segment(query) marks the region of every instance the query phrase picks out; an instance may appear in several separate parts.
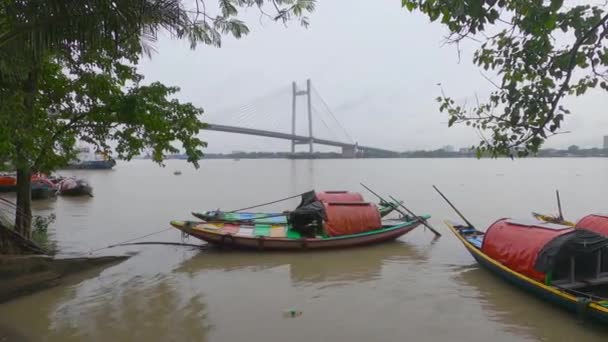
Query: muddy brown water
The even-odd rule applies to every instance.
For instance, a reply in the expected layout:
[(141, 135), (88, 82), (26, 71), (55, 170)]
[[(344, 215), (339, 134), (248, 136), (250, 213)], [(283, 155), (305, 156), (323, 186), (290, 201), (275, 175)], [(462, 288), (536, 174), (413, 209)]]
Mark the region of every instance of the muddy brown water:
[[(36, 203), (36, 211), (43, 214), (53, 212), (58, 216), (51, 232), (62, 255), (86, 255), (95, 249), (167, 228), (171, 219), (189, 218), (189, 211), (214, 208), (233, 209), (315, 189), (345, 189), (361, 191), (370, 201), (373, 197), (358, 185), (361, 181), (381, 193), (401, 198), (414, 212), (432, 214), (431, 223), (445, 235), (436, 241), (431, 233), (420, 228), (394, 242), (362, 248), (310, 253), (278, 253), (230, 252), (169, 246), (128, 246), (96, 251), (94, 255), (137, 254), (127, 261), (94, 274), (82, 275), (63, 285), (0, 305), (0, 341), (4, 330), (7, 340), (56, 341), (369, 341), (606, 341), (608, 330), (596, 324), (581, 323), (575, 317), (514, 288), (479, 267), (443, 224), (442, 219), (458, 219), (430, 187), (436, 183), (473, 223), (483, 228), (499, 217), (530, 217), (530, 210), (555, 213), (554, 189), (560, 189), (566, 217), (574, 220), (589, 212), (606, 212), (606, 190), (608, 186), (608, 159), (542, 159), (516, 160), (432, 159), (392, 159), (388, 160), (204, 160), (197, 171), (181, 161), (169, 161), (164, 169), (146, 160), (120, 164), (113, 171), (63, 171), (87, 178), (94, 187), (95, 198), (64, 198)], [(142, 241), (181, 241), (180, 233), (170, 229)], [(267, 210), (281, 210), (296, 206), (297, 199), (271, 206)], [(302, 313), (290, 318), (290, 310)], [(179, 169), (183, 175), (172, 174)]]

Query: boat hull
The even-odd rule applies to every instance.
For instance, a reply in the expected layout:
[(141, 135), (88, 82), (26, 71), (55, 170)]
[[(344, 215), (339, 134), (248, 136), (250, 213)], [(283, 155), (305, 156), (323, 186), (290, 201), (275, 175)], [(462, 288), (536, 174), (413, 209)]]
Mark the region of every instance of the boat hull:
[(588, 317), (592, 318), (600, 322), (608, 323), (608, 308), (594, 303), (586, 307), (586, 308), (579, 302), (579, 298), (557, 288), (546, 285), (509, 269), (503, 265), (492, 259), (477, 248), (464, 239), (452, 225), (447, 225), (463, 244), (479, 265), (511, 284), (539, 298), (557, 305), (562, 308), (575, 313), (580, 313), (583, 308), (585, 309), (584, 314)]
[(419, 222), (410, 222), (412, 223), (393, 229), (383, 229), (376, 232), (371, 232), (340, 237), (327, 238), (323, 239), (311, 238), (292, 239), (286, 238), (256, 237), (248, 237), (194, 229), (176, 224), (172, 223), (172, 225), (187, 234), (211, 244), (229, 248), (242, 249), (267, 250), (314, 250), (344, 248), (354, 247), (375, 244), (394, 240), (408, 233), (418, 226)]
[(0, 185), (0, 193), (11, 192), (15, 192), (16, 190), (16, 185)]
[(56, 197), (57, 193), (57, 190), (52, 188), (46, 187), (32, 187), (31, 192), (31, 199), (34, 200), (47, 199)]
[(92, 161), (86, 161), (78, 163), (72, 164), (70, 164), (63, 169), (96, 169), (105, 170), (112, 169), (116, 164), (117, 163), (113, 160), (96, 160)]
[(63, 196), (92, 196), (92, 188), (89, 186), (76, 186), (78, 187), (68, 189), (64, 189), (60, 190), (60, 194)]

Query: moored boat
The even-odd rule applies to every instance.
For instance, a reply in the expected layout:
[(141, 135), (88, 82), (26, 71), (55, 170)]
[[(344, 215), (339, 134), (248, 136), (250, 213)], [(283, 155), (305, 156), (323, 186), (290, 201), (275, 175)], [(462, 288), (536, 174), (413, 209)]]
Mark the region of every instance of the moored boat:
[(382, 220), (381, 212), (375, 204), (364, 202), (362, 196), (356, 193), (340, 192), (309, 192), (302, 195), (302, 201), (296, 210), (273, 214), (221, 212), (216, 216), (209, 213), (196, 215), (204, 221), (172, 221), (171, 225), (186, 234), (216, 245), (237, 248), (267, 250), (308, 250), (359, 246), (393, 240), (411, 231), (430, 217), (426, 215), (419, 217), (407, 217), (391, 220)]
[(54, 183), (44, 176), (38, 176), (32, 179), (31, 190), (31, 196), (32, 200), (45, 199), (52, 198), (56, 196), (58, 191), (57, 187)]
[(15, 176), (7, 175), (0, 175), (0, 192), (12, 192), (16, 191), (16, 187), (17, 181)]
[(92, 187), (88, 183), (88, 182), (82, 179), (68, 178), (63, 178), (58, 183), (59, 194), (63, 196), (93, 196), (92, 191)]
[[(31, 189), (32, 199), (40, 199), (52, 197), (54, 196), (57, 190), (55, 184), (44, 174), (36, 173), (31, 176)], [(15, 175), (5, 174), (0, 176), (0, 192), (15, 192), (17, 189), (17, 178)]]
[[(360, 233), (337, 236), (324, 236), (306, 237), (297, 232), (288, 224), (279, 224), (269, 225), (265, 224), (241, 225), (185, 221), (172, 221), (171, 225), (187, 234), (212, 244), (219, 245), (224, 247), (265, 250), (309, 250), (352, 247), (379, 243), (394, 240), (408, 233), (420, 224), (418, 220), (412, 219), (407, 221), (400, 221), (382, 225), (376, 229)], [(427, 220), (430, 215), (420, 217)]]
[[(214, 211), (192, 212), (192, 215), (201, 220), (226, 221), (241, 221), (255, 218), (266, 217), (280, 217), (285, 214), (278, 212), (245, 212), (213, 210)], [(358, 193), (343, 191), (331, 191), (317, 192), (311, 191), (302, 195), (304, 202), (304, 198), (308, 198), (308, 201), (312, 200), (330, 200), (339, 201), (364, 202), (363, 197)], [(395, 208), (403, 202), (401, 201), (395, 201), (389, 202), (381, 201), (377, 206), (381, 218), (386, 216), (395, 211)]]
[(608, 237), (587, 229), (539, 221), (528, 222), (505, 219), (501, 219), (492, 224), (485, 232), (480, 231), (468, 224), (445, 223), (481, 266), (488, 269), (507, 281), (541, 298), (556, 304), (572, 312), (576, 312), (608, 324)]

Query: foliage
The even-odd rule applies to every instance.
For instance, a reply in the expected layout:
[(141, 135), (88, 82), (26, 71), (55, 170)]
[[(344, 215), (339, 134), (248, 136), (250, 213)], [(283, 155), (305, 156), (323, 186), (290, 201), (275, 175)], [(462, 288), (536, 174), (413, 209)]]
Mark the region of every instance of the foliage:
[(308, 18), (304, 15), (314, 10), (316, 0), (219, 0), (216, 14), (206, 0), (121, 0), (0, 0), (0, 47), (4, 48), (9, 46), (22, 50), (28, 50), (39, 53), (47, 49), (55, 50), (71, 45), (83, 49), (105, 42), (119, 40), (136, 36), (145, 38), (141, 41), (155, 41), (159, 32), (163, 31), (178, 39), (188, 38), (194, 48), (199, 41), (211, 45), (220, 46), (222, 35), (230, 34), (239, 39), (250, 31), (243, 21), (239, 19), (239, 10), (255, 7), (264, 15), (276, 21), (286, 22), (297, 18), (303, 26), (308, 26)]
[(303, 26), (308, 24), (304, 13), (314, 10), (314, 0), (221, 0), (218, 15), (211, 15), (204, 0), (123, 0), (0, 0), (0, 136), (0, 164), (11, 163), (18, 171), (16, 230), (29, 237), (31, 220), (30, 193), (30, 171), (49, 171), (64, 164), (74, 156), (75, 141), (81, 140), (95, 145), (101, 151), (108, 152), (112, 146), (121, 158), (129, 159), (145, 150), (152, 150), (154, 160), (160, 163), (166, 153), (176, 153), (175, 141), (180, 142), (190, 161), (197, 165), (205, 145), (196, 135), (204, 126), (199, 117), (203, 110), (188, 103), (183, 104), (171, 97), (180, 89), (156, 82), (144, 85), (136, 66), (142, 54), (150, 54), (153, 42), (161, 30), (173, 37), (189, 39), (192, 49), (199, 43), (220, 46), (222, 35), (229, 34), (239, 39), (250, 31), (238, 17), (240, 8), (258, 7), (266, 16), (265, 4), (271, 3), (275, 13), (272, 19), (283, 21), (299, 18)]
[(56, 246), (54, 242), (50, 238), (50, 233), (48, 229), (51, 224), (53, 224), (56, 218), (55, 214), (53, 213), (47, 216), (38, 216), (40, 215), (33, 216), (32, 227), (32, 232), (31, 237), (32, 241), (42, 248), (48, 252), (53, 252)]
[[(157, 82), (145, 86), (140, 84), (143, 78), (135, 68), (141, 54), (151, 52), (145, 42), (155, 40), (159, 30), (165, 30), (175, 38), (188, 38), (193, 48), (200, 42), (220, 47), (222, 34), (230, 34), (239, 38), (250, 31), (238, 17), (239, 9), (257, 6), (264, 15), (271, 16), (264, 8), (265, 0), (219, 0), (218, 15), (212, 15), (203, 0), (196, 0), (192, 3), (181, 0), (146, 0), (140, 1), (84, 0), (72, 1), (24, 0), (14, 1), (4, 0), (0, 13), (0, 127), (0, 149), (3, 160), (19, 167), (26, 165), (37, 170), (47, 171), (66, 163), (73, 155), (72, 147), (77, 138), (97, 145), (100, 150), (107, 151), (114, 142), (117, 146), (116, 150), (121, 158), (129, 159), (146, 148), (152, 149), (155, 161), (160, 162), (164, 154), (179, 152), (171, 143), (176, 139), (181, 142), (191, 162), (195, 163), (202, 155), (200, 148), (205, 144), (195, 136), (204, 125), (197, 116), (202, 113), (201, 109), (169, 98), (180, 89), (165, 86)], [(274, 10), (273, 19), (284, 21), (297, 17), (304, 26), (308, 23), (304, 13), (314, 10), (314, 0), (271, 0)], [(34, 93), (23, 84), (35, 75)], [(28, 96), (32, 97), (32, 109), (27, 108)]]
[(438, 20), (450, 30), (448, 41), (457, 44), (467, 38), (480, 43), (472, 61), (490, 74), (486, 78), (496, 87), (485, 103), (478, 103), (471, 108), (456, 104), (454, 100), (443, 93), (439, 98), (440, 110), (448, 113), (450, 126), (456, 123), (464, 123), (478, 129), (483, 136), (477, 151), (498, 155), (525, 156), (532, 152), (536, 152), (547, 138), (559, 133), (563, 121), (570, 111), (559, 103), (569, 95), (579, 96), (598, 86), (604, 90), (608, 90), (608, 48), (605, 43), (608, 32), (608, 15), (605, 4), (568, 6), (561, 0), (402, 0), (402, 5), (411, 11), (421, 11), (433, 21)]

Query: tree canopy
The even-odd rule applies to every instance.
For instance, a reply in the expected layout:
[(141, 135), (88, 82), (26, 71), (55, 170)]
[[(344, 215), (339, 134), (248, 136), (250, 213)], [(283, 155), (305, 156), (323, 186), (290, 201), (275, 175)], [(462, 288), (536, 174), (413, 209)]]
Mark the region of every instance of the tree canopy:
[(605, 43), (608, 32), (607, 3), (572, 5), (558, 0), (402, 0), (402, 5), (410, 11), (419, 11), (427, 15), (431, 21), (439, 21), (449, 29), (448, 42), (458, 44), (465, 38), (479, 44), (472, 61), (484, 70), (484, 74), (494, 88), (488, 99), (470, 106), (459, 104), (443, 93), (438, 99), (441, 111), (448, 112), (450, 126), (456, 123), (463, 123), (479, 130), (482, 136), (478, 149), (479, 154), (488, 152), (492, 155), (512, 155), (524, 156), (538, 151), (548, 137), (561, 133), (561, 126), (570, 111), (561, 104), (566, 96), (581, 96), (596, 86), (608, 92), (608, 48)]
[(173, 97), (180, 89), (155, 82), (144, 85), (136, 67), (140, 57), (153, 51), (153, 43), (160, 31), (168, 32), (171, 37), (188, 39), (192, 49), (200, 43), (220, 47), (223, 34), (240, 38), (250, 31), (239, 17), (239, 9), (257, 7), (261, 13), (277, 21), (299, 20), (302, 25), (308, 24), (305, 14), (315, 9), (313, 0), (219, 0), (216, 15), (204, 0), (69, 0), (0, 0), (3, 5), (0, 9), (0, 156), (16, 168), (18, 183), (15, 228), (28, 237), (31, 224), (30, 191), (30, 178), (32, 171), (51, 171), (67, 163), (74, 155), (76, 141), (91, 143), (103, 152), (110, 152), (111, 146), (120, 158), (129, 159), (143, 151), (152, 151), (153, 159), (160, 163), (166, 153), (177, 153), (176, 142), (180, 143), (190, 161), (197, 166), (205, 143), (196, 136), (205, 125), (201, 120), (202, 109), (188, 103), (181, 103)]

